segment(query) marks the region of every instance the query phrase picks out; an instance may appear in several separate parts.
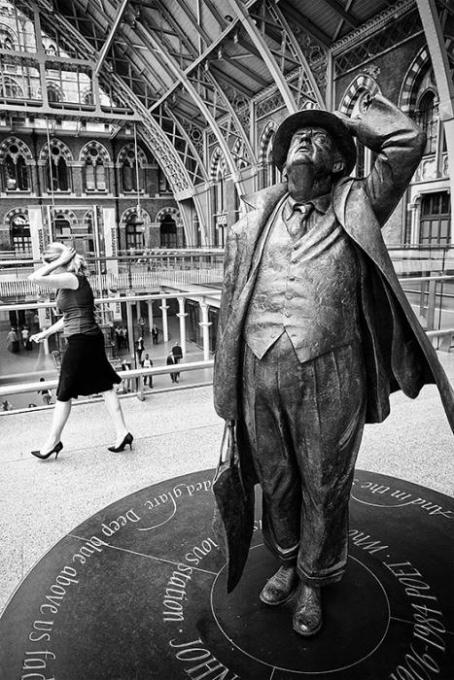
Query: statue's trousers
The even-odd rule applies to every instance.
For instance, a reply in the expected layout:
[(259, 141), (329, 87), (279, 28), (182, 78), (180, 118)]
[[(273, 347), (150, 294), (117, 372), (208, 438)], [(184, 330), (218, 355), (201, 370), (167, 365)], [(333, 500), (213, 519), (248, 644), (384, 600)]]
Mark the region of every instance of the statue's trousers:
[(242, 392), (243, 416), (256, 473), (263, 491), (263, 533), (266, 546), (284, 563), (296, 562), (300, 578), (311, 585), (323, 585), (339, 581), (346, 567), (348, 536), (348, 505), (355, 463), (361, 441), (365, 418), (365, 377), (362, 350), (359, 342), (342, 346), (305, 363), (299, 363), (288, 335), (284, 332), (261, 360), (257, 359), (248, 347), (244, 347)]

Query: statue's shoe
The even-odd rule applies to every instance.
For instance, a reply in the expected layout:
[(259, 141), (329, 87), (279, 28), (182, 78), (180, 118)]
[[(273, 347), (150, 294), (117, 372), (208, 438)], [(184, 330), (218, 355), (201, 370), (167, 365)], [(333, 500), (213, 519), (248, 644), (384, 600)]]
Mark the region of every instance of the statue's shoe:
[(321, 629), (322, 623), (322, 613), (320, 588), (301, 583), (298, 591), (297, 602), (293, 618), (293, 630), (300, 635), (307, 637), (315, 635)]
[(265, 604), (273, 606), (282, 604), (288, 600), (291, 596), (298, 583), (298, 578), (295, 566), (287, 566), (283, 565), (279, 569), (266, 583), (259, 596), (261, 601)]

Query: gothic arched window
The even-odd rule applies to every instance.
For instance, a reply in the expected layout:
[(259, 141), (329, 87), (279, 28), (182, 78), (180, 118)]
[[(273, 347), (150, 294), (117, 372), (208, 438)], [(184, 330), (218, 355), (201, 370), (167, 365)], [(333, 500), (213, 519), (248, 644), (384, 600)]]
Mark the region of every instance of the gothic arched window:
[(424, 153), (426, 154), (436, 152), (437, 134), (437, 119), (438, 117), (435, 102), (435, 94), (431, 91), (426, 91), (420, 99), (417, 115), (417, 119), (419, 124), (427, 135), (427, 139)]
[(23, 257), (32, 257), (32, 245), (29, 222), (26, 215), (22, 213), (19, 213), (12, 216), (9, 221), (10, 223), (10, 232), (12, 245), (16, 256)]
[(63, 101), (63, 95), (59, 87), (53, 84), (48, 84), (47, 87), (47, 92), (48, 102), (50, 103), (54, 103)]
[(104, 147), (96, 142), (93, 142), (83, 149), (82, 158), (84, 161), (84, 182), (86, 191), (106, 191), (107, 187), (106, 178), (106, 171), (105, 164), (108, 159), (108, 155)]
[(170, 214), (166, 214), (161, 221), (160, 232), (160, 248), (177, 248), (177, 233), (176, 222)]
[(58, 142), (50, 142), (50, 152), (47, 158), (46, 169), (47, 187), (48, 191), (69, 191), (69, 173), (67, 165), (67, 162), (63, 153), (63, 149)]
[(3, 182), (4, 188), (8, 191), (25, 191), (29, 190), (29, 178), (28, 169), (23, 151), (15, 140), (12, 140), (6, 150), (3, 160)]
[(138, 217), (137, 213), (133, 212), (128, 216), (126, 226), (126, 245), (127, 249), (135, 249), (142, 250), (144, 247), (144, 223), (142, 219)]

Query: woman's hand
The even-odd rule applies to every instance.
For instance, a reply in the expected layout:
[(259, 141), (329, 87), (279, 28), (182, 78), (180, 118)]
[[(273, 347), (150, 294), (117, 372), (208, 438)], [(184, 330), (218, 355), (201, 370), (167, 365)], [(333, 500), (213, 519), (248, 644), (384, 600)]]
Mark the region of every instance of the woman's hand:
[(67, 264), (73, 259), (76, 254), (76, 250), (74, 248), (70, 247), (71, 248), (66, 247), (65, 248), (57, 259), (54, 263), (59, 266), (63, 266)]
[(44, 341), (48, 336), (46, 332), (45, 331), (41, 331), (37, 333), (30, 336), (29, 340), (34, 342), (38, 344)]

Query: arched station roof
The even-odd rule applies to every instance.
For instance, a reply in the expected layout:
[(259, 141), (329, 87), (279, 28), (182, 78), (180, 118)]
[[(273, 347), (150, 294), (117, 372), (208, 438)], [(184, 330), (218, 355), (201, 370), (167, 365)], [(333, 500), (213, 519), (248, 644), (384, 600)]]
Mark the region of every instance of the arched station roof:
[[(359, 34), (371, 33), (407, 13), (416, 15), (416, 30), (428, 32), (437, 22), (453, 21), (454, 10), (449, 0), (31, 0), (15, 0), (17, 7), (40, 24), (44, 33), (65, 46), (78, 70), (83, 69), (109, 94), (114, 105), (106, 108), (95, 98), (92, 110), (125, 120), (140, 122), (139, 134), (148, 145), (166, 174), (178, 201), (191, 196), (196, 183), (209, 181), (209, 169), (203, 159), (206, 145), (212, 143), (221, 149), (232, 179), (239, 187), (241, 180), (238, 169), (257, 164), (256, 150), (251, 143), (252, 106), (269, 98), (279, 98), (289, 112), (309, 107), (333, 109), (332, 64), (338, 52)], [(47, 68), (52, 60), (56, 69), (64, 58), (47, 54)], [(429, 15), (433, 8), (435, 24)], [(445, 62), (445, 76), (450, 66)]]

